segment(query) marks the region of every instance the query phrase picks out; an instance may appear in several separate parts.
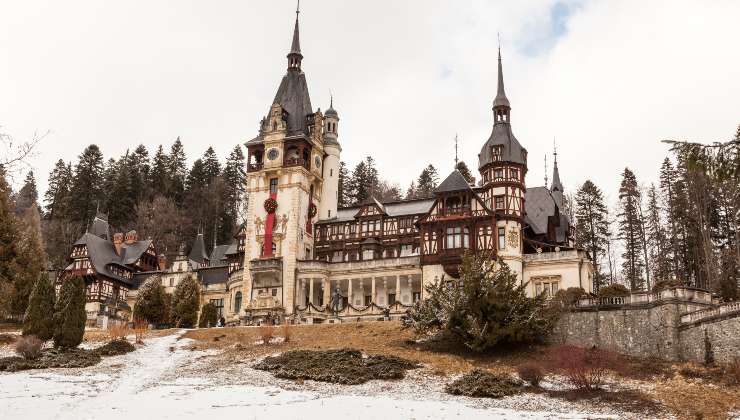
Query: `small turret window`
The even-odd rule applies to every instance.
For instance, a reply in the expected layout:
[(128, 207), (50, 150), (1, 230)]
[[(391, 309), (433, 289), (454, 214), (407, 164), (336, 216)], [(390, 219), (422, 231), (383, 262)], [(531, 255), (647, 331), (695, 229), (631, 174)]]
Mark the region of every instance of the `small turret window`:
[(502, 160), (503, 150), (503, 146), (499, 145), (495, 145), (497, 146), (493, 146), (491, 152), (493, 161), (500, 161)]
[(510, 178), (513, 180), (518, 181), (519, 179), (519, 173), (518, 169), (514, 168), (511, 168), (510, 171)]
[(499, 168), (494, 170), (494, 181), (503, 181), (504, 179), (504, 172), (502, 168)]

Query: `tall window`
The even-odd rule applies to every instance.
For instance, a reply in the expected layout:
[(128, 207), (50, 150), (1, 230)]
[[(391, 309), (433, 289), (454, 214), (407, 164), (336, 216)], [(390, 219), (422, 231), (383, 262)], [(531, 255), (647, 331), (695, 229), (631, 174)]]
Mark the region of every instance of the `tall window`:
[(498, 231), (498, 249), (501, 250), (505, 249), (506, 245), (505, 244), (505, 228), (499, 226)]
[(492, 147), (492, 160), (495, 161), (501, 161), (502, 159), (503, 150), (503, 146), (499, 145), (497, 145)]
[(494, 169), (494, 181), (503, 181), (504, 179), (504, 170), (501, 168), (496, 168), (498, 169)]
[(239, 314), (241, 308), (242, 300), (242, 293), (238, 291), (235, 295), (234, 300), (234, 313)]
[(515, 168), (511, 168), (509, 174), (510, 172), (510, 178), (515, 181), (519, 181), (519, 170)]
[(445, 246), (446, 249), (456, 249), (462, 247), (462, 227), (446, 227)]
[(210, 299), (210, 303), (214, 305), (216, 307), (217, 311), (219, 317), (223, 316), (223, 309), (224, 301), (221, 297), (221, 299)]
[(278, 179), (276, 178), (271, 178), (269, 182), (269, 189), (271, 194), (277, 193)]
[(503, 195), (499, 195), (494, 197), (494, 206), (495, 210), (503, 210), (505, 209), (504, 200), (505, 199)]

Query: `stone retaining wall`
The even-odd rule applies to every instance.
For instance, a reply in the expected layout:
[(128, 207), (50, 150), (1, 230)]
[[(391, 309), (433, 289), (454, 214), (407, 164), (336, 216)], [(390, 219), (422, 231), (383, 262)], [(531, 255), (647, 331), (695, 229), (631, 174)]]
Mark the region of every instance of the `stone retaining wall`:
[[(583, 307), (577, 307), (562, 316), (551, 338), (551, 342), (572, 344), (580, 346), (596, 346), (613, 350), (623, 354), (641, 357), (658, 357), (669, 360), (691, 360), (702, 363), (709, 359), (719, 363), (728, 363), (740, 356), (740, 311), (723, 311), (707, 310), (711, 304), (707, 302), (672, 297), (667, 294), (663, 298), (644, 304), (605, 305), (598, 303)], [(687, 317), (686, 314), (703, 314), (712, 315)], [(693, 318), (692, 322), (685, 321)]]

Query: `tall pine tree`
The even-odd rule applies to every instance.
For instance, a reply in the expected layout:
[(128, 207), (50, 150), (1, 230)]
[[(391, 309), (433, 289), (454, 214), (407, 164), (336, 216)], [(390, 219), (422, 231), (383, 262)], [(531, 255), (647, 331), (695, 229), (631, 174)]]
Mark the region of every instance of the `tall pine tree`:
[(587, 180), (577, 192), (575, 200), (576, 232), (576, 246), (586, 250), (592, 259), (595, 268), (594, 277), (594, 287), (596, 291), (604, 284), (604, 276), (600, 266), (600, 262), (607, 250), (610, 232), (609, 233), (608, 210), (602, 192), (592, 181)]
[(422, 172), (419, 177), (417, 181), (417, 195), (420, 197), (429, 197), (433, 196), (434, 190), (437, 186), (439, 178), (436, 168), (430, 163)]
[(619, 192), (620, 208), (618, 219), (620, 238), (624, 241), (624, 250), (622, 256), (622, 270), (624, 277), (629, 283), (631, 290), (643, 290), (645, 286), (643, 273), (644, 267), (642, 240), (642, 225), (639, 206), (640, 200), (640, 193), (635, 175), (629, 168), (625, 168)]
[(84, 226), (88, 224), (94, 217), (99, 204), (104, 204), (105, 198), (103, 187), (103, 156), (98, 146), (93, 144), (86, 148), (80, 156), (76, 167), (71, 189), (70, 212), (70, 219)]

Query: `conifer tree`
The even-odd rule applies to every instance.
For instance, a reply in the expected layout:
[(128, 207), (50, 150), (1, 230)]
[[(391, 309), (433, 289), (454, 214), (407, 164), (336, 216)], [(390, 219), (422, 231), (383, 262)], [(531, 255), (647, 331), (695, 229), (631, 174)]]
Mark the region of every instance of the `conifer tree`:
[(433, 196), (434, 189), (436, 188), (438, 183), (439, 177), (436, 169), (433, 165), (429, 164), (422, 172), (419, 177), (417, 181), (417, 192), (418, 196), (423, 197), (429, 197)]
[(131, 175), (130, 187), (131, 189), (131, 198), (134, 204), (146, 198), (152, 197), (150, 187), (151, 183), (150, 179), (151, 173), (151, 169), (148, 149), (141, 143), (129, 157), (129, 171)]
[(351, 180), (345, 162), (341, 161), (338, 176), (338, 207), (341, 208), (349, 206), (351, 204), (350, 199), (352, 195), (350, 189)]
[(618, 218), (620, 236), (624, 243), (624, 251), (622, 255), (622, 271), (625, 279), (629, 282), (631, 290), (641, 290), (645, 287), (643, 274), (644, 266), (642, 240), (642, 224), (639, 211), (640, 193), (635, 175), (629, 168), (625, 168), (621, 185), (619, 190), (620, 210)]
[(16, 214), (22, 214), (33, 205), (38, 205), (38, 192), (33, 171), (29, 171), (27, 174), (23, 185), (16, 196), (15, 202)]
[(199, 318), (198, 327), (201, 328), (215, 327), (218, 321), (218, 316), (217, 309), (214, 304), (209, 302), (203, 305), (200, 312)]
[(47, 220), (54, 220), (55, 217), (65, 217), (68, 204), (70, 200), (70, 189), (73, 176), (71, 166), (66, 164), (62, 159), (59, 159), (50, 173), (48, 179), (48, 187), (44, 197)]
[(213, 148), (209, 147), (204, 154), (202, 160), (203, 166), (206, 182), (209, 183), (220, 174), (221, 170), (220, 163), (216, 154)]
[(470, 170), (464, 161), (461, 160), (456, 164), (455, 169), (456, 169), (460, 172), (467, 181), (468, 183), (472, 183), (474, 182), (474, 178)]
[(172, 297), (172, 306), (171, 321), (177, 328), (190, 328), (195, 326), (197, 320), (200, 298), (200, 284), (196, 278), (191, 276), (184, 279), (176, 286), (175, 291)]
[(181, 141), (178, 136), (171, 148), (168, 158), (168, 176), (170, 183), (168, 192), (178, 205), (182, 205), (184, 196), (186, 178), (188, 173), (186, 165), (186, 155)]
[(44, 341), (52, 338), (54, 331), (54, 323), (53, 316), (55, 304), (55, 291), (52, 283), (47, 276), (42, 273), (38, 278), (29, 299), (28, 306), (25, 313), (22, 334), (25, 335), (33, 335)]
[(103, 156), (97, 145), (93, 144), (86, 148), (80, 156), (76, 167), (71, 189), (72, 200), (70, 200), (70, 219), (86, 226), (94, 217), (99, 203), (101, 204), (105, 203), (102, 183), (103, 177)]
[(19, 236), (15, 245), (17, 249), (16, 257), (17, 268), (13, 279), (15, 294), (12, 300), (11, 309), (15, 315), (20, 316), (26, 312), (31, 292), (39, 276), (43, 274), (46, 267), (46, 259), (41, 231), (40, 215), (35, 202), (24, 213), (17, 223)]
[(85, 303), (85, 284), (82, 278), (78, 277), (73, 277), (64, 280), (58, 298), (55, 305), (55, 311), (53, 316), (54, 326), (54, 331), (53, 338), (55, 347), (68, 348), (75, 348), (81, 343), (84, 335), (84, 329), (86, 320)]
[(108, 220), (114, 226), (121, 228), (128, 227), (133, 220), (136, 201), (132, 183), (135, 179), (136, 175), (130, 163), (130, 155), (127, 154), (120, 159), (114, 169), (113, 179), (113, 183), (108, 192), (108, 202), (106, 206), (108, 213)]
[[(6, 180), (4, 167), (0, 166), (0, 282), (12, 286), (19, 269), (18, 262), (17, 243), (19, 239), (18, 228), (10, 195), (11, 189)], [(7, 299), (7, 295), (2, 297)]]
[(661, 215), (662, 213), (659, 202), (657, 188), (652, 183), (648, 193), (647, 213), (645, 222), (647, 240), (650, 252), (650, 261), (652, 261), (652, 275), (654, 283), (669, 281), (671, 277), (671, 269), (668, 255), (670, 246), (667, 240), (666, 231)]
[(580, 187), (575, 197), (576, 205), (575, 211), (576, 221), (576, 247), (585, 249), (593, 261), (594, 267), (594, 284), (596, 291), (604, 284), (602, 271), (599, 263), (605, 254), (609, 239), (609, 232), (608, 211), (601, 191), (592, 181), (588, 180)]
[(414, 199), (418, 198), (418, 193), (415, 182), (416, 181), (412, 180), (410, 185), (406, 192), (405, 199), (407, 200)]
[(164, 288), (161, 283), (161, 278), (157, 277), (152, 277), (143, 284), (139, 289), (137, 293), (137, 298), (134, 307), (134, 315), (136, 319), (141, 319), (145, 320), (149, 323), (156, 324), (164, 323), (168, 317), (165, 299), (166, 294)]
[(171, 181), (169, 177), (169, 159), (167, 155), (164, 151), (163, 147), (160, 143), (158, 147), (152, 162), (150, 178), (151, 185), (150, 183), (149, 189), (152, 195), (161, 195), (172, 199), (175, 195), (171, 193)]
[(360, 161), (355, 167), (350, 178), (352, 195), (351, 196), (351, 204), (354, 205), (361, 204), (366, 201), (370, 196), (370, 192), (368, 188), (367, 175), (367, 169), (365, 161)]
[(246, 181), (245, 162), (245, 156), (240, 146), (236, 146), (232, 151), (227, 159), (222, 175), (223, 179), (223, 200), (219, 237), (219, 242), (223, 243), (231, 240), (241, 222), (243, 222), (241, 215), (245, 206), (245, 185)]

